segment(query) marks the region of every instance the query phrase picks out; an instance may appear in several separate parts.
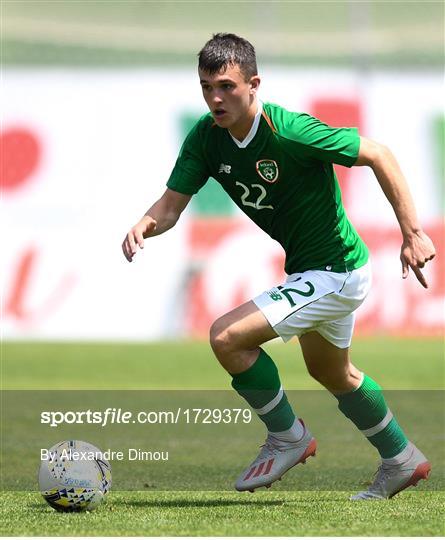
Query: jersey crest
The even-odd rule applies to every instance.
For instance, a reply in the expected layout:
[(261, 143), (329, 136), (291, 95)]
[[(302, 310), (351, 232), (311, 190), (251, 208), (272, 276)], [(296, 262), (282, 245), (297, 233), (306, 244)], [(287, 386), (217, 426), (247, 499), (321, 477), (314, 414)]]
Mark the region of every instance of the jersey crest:
[(267, 159), (263, 159), (256, 162), (256, 170), (257, 172), (263, 180), (269, 183), (273, 183), (277, 181), (279, 176), (279, 170), (276, 161)]

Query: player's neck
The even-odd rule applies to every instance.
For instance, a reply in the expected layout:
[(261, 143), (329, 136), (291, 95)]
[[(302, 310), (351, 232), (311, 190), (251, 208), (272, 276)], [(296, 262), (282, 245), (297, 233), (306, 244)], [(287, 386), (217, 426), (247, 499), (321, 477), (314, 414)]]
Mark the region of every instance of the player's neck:
[(254, 122), (256, 114), (258, 110), (258, 103), (256, 97), (248, 109), (246, 114), (237, 124), (229, 129), (230, 134), (236, 139), (241, 142), (246, 138), (250, 131)]

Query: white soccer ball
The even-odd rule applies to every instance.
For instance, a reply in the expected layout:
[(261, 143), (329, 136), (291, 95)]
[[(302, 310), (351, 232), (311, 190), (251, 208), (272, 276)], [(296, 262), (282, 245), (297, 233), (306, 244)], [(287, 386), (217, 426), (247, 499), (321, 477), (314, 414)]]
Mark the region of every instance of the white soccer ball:
[(111, 473), (111, 467), (108, 461), (104, 459), (101, 451), (91, 444), (76, 440), (71, 440), (58, 443), (48, 450), (47, 454), (41, 462), (39, 472), (39, 488), (42, 495), (50, 506), (59, 511), (71, 512), (75, 511), (94, 510), (104, 499), (111, 487), (112, 478)]

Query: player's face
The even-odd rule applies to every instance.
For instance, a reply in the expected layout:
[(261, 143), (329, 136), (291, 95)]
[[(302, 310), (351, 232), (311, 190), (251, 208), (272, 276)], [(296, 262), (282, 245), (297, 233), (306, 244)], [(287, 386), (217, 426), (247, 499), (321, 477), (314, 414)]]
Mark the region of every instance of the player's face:
[(258, 76), (254, 76), (247, 82), (238, 65), (230, 66), (223, 72), (212, 74), (199, 70), (199, 75), (203, 96), (213, 116), (215, 122), (219, 127), (228, 128), (235, 137), (243, 138), (249, 131), (256, 112), (256, 104), (255, 99), (260, 80)]

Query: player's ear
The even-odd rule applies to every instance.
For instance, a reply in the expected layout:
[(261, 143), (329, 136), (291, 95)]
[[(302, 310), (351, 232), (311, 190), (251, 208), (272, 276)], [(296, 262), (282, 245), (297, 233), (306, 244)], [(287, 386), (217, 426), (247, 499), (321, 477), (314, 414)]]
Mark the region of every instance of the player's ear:
[(257, 91), (260, 85), (261, 80), (259, 76), (257, 75), (253, 76), (252, 76), (249, 82), (250, 86), (250, 92), (251, 94), (255, 94)]

